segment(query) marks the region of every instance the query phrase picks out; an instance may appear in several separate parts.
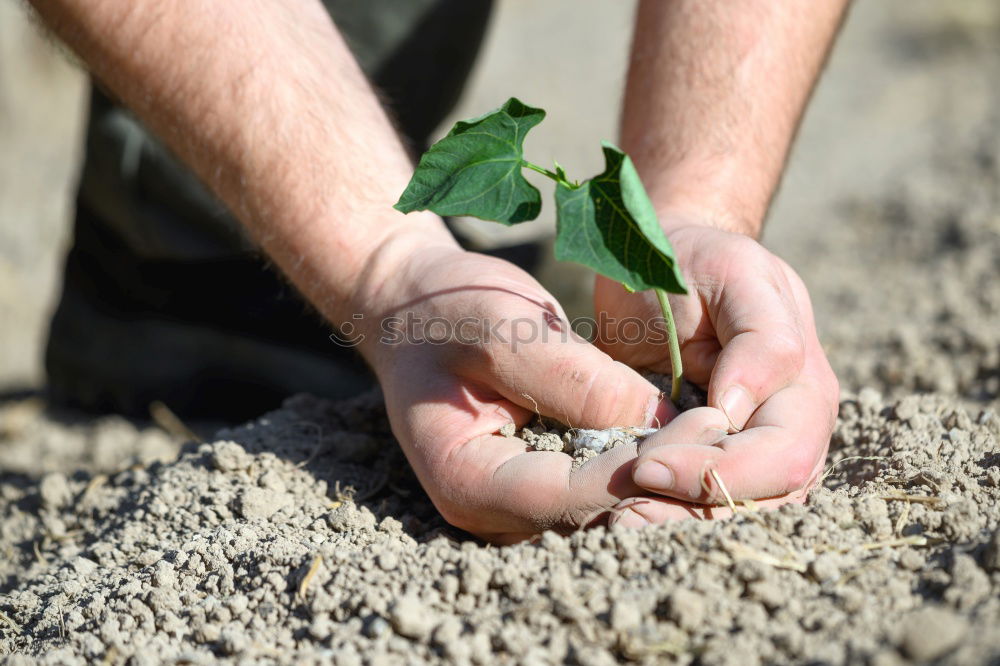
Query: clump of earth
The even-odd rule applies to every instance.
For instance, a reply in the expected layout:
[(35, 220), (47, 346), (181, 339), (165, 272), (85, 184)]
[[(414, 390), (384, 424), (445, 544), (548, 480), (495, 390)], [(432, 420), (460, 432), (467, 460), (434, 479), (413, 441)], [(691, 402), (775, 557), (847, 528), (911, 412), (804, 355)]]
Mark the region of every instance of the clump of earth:
[(547, 532), (534, 542), (501, 548), (485, 546), (444, 525), (408, 470), (393, 440), (377, 393), (339, 404), (302, 396), (290, 399), (283, 408), (242, 427), (220, 431), (211, 443), (187, 443), (176, 459), (105, 472), (49, 472), (37, 480), (5, 478), (0, 503), (0, 613), (0, 649), (7, 664), (161, 663), (172, 662), (309, 663), (517, 662), (607, 664), (626, 661), (733, 664), (803, 661), (888, 664), (946, 659), (954, 663), (979, 663), (1000, 657), (1000, 455), (1000, 418), (992, 409), (968, 410), (956, 399), (933, 395), (888, 399), (868, 388), (843, 402), (828, 473), (807, 504), (770, 512), (742, 511), (734, 520), (683, 522), (639, 530), (597, 528), (565, 536)]

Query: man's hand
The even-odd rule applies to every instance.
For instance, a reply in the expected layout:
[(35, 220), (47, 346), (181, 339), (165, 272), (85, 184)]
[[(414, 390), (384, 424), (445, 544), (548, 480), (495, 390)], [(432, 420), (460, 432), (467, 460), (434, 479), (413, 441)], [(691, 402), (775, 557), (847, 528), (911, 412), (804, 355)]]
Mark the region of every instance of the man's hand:
[[(701, 446), (673, 446), (656, 435), (644, 443), (632, 477), (641, 487), (670, 499), (642, 501), (619, 515), (622, 523), (637, 524), (706, 513), (690, 502), (717, 503), (720, 499), (713, 469), (736, 498), (777, 498), (765, 504), (801, 500), (822, 467), (837, 408), (838, 386), (818, 342), (806, 288), (789, 267), (752, 240), (758, 237), (801, 115), (848, 4), (847, 0), (818, 0), (809, 3), (751, 0), (735, 5), (717, 0), (641, 0), (638, 7), (622, 120), (622, 147), (631, 155), (674, 246), (692, 292), (686, 297), (670, 297), (682, 342), (685, 377), (709, 389), (709, 405), (720, 410), (733, 433)], [(598, 281), (596, 307), (616, 317), (659, 315), (659, 310), (648, 296), (627, 297), (618, 286)], [(609, 344), (605, 349), (623, 362), (667, 371), (666, 348)]]
[[(700, 445), (679, 446), (657, 434), (644, 442), (633, 470), (633, 480), (647, 491), (694, 503), (719, 503), (722, 497), (709, 470), (714, 468), (735, 499), (782, 498), (799, 501), (821, 472), (838, 407), (839, 386), (818, 341), (807, 290), (790, 267), (749, 237), (667, 217), (664, 222), (690, 288), (688, 296), (671, 296), (687, 379), (708, 389), (708, 404), (718, 409), (731, 434)], [(599, 277), (595, 290), (595, 308), (617, 321), (634, 316), (646, 321), (659, 316), (659, 305), (651, 294), (626, 294), (621, 286)], [(607, 339), (599, 344), (613, 357), (629, 365), (670, 374), (666, 344), (631, 344)], [(692, 515), (690, 507), (670, 500), (635, 503), (621, 520), (630, 525)]]
[[(505, 423), (527, 424), (536, 412), (576, 427), (644, 426), (669, 420), (674, 410), (655, 387), (630, 368), (615, 361), (573, 333), (558, 303), (533, 278), (510, 263), (445, 245), (415, 251), (392, 263), (392, 280), (373, 280), (382, 287), (369, 300), (382, 304), (377, 327), (371, 320), (361, 349), (375, 369), (381, 383), (394, 432), (428, 494), (447, 521), (491, 541), (510, 543), (548, 528), (566, 531), (591, 523), (619, 501), (645, 493), (630, 480), (636, 447), (620, 447), (574, 470), (570, 456), (557, 452), (526, 451), (523, 441), (495, 434)], [(664, 441), (693, 443), (704, 440), (693, 420), (682, 430), (664, 430)]]

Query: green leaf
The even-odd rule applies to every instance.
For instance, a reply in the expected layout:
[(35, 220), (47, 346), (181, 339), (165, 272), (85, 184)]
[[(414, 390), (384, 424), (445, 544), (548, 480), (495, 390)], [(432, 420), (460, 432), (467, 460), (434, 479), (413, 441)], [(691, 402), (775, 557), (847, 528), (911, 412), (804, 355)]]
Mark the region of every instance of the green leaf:
[(583, 264), (635, 291), (657, 288), (674, 293), (688, 293), (671, 244), (661, 228), (653, 206), (630, 158), (611, 143), (603, 142), (606, 167), (603, 173), (575, 187), (559, 183), (556, 190), (557, 216), (556, 258)]
[(458, 122), (445, 138), (435, 144), (423, 155), (409, 184), (394, 207), (404, 213), (427, 209), (444, 216), (467, 215), (508, 225), (535, 219), (541, 210), (541, 193), (522, 176), (524, 138), (529, 130), (543, 120), (545, 111), (525, 105), (515, 98), (511, 98), (499, 109), (474, 119)]

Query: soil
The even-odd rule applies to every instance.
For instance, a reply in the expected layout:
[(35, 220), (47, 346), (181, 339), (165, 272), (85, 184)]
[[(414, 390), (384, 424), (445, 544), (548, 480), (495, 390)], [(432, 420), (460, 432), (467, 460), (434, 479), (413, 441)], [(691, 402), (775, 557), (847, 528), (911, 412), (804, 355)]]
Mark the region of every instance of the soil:
[(337, 405), (300, 395), (252, 424), (219, 432), (213, 443), (187, 443), (176, 459), (98, 473), (101, 459), (89, 459), (93, 471), (49, 472), (37, 480), (7, 474), (0, 506), (2, 653), (14, 653), (3, 663), (210, 663), (222, 658), (245, 663), (498, 663), (614, 663), (619, 660), (711, 664), (797, 662), (894, 664), (942, 659), (950, 663), (980, 663), (1000, 657), (1000, 472), (1000, 418), (992, 409), (966, 410), (957, 399), (932, 394), (888, 400), (871, 388), (844, 402), (833, 443), (835, 464), (807, 504), (764, 513), (747, 509), (731, 521), (692, 521), (635, 531), (600, 528), (504, 548), (487, 547), (445, 526), (423, 494), (393, 443), (378, 394)]
[[(335, 405), (302, 395), (254, 422), (187, 443), (155, 428), (113, 418), (84, 422), (48, 412), (37, 401), (8, 402), (0, 408), (0, 664), (290, 663), (300, 664), (523, 663), (837, 664), (1000, 663), (1000, 201), (1000, 10), (991, 2), (858, 3), (847, 30), (831, 65), (832, 86), (822, 87), (801, 138), (767, 241), (800, 272), (811, 290), (824, 344), (844, 389), (827, 474), (805, 504), (762, 513), (746, 506), (734, 520), (682, 522), (639, 530), (597, 528), (564, 536), (548, 533), (531, 543), (499, 548), (483, 544), (445, 525), (419, 487), (392, 439), (378, 393)], [(901, 130), (896, 121), (916, 106), (925, 110)]]

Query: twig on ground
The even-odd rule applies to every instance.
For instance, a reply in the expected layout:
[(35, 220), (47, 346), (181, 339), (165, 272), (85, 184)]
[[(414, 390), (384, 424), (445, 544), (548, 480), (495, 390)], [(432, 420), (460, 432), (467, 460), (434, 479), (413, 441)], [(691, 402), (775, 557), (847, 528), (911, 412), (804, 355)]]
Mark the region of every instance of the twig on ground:
[(82, 503), (89, 495), (92, 492), (107, 482), (108, 478), (105, 474), (98, 474), (93, 477), (90, 480), (84, 488), (78, 499), (78, 503)]
[(23, 633), (22, 632), (21, 628), (17, 623), (4, 613), (5, 612), (0, 611), (0, 621), (6, 624), (17, 634)]
[(937, 504), (945, 500), (939, 496), (925, 495), (909, 495), (902, 492), (896, 492), (880, 496), (880, 499), (887, 501), (904, 501), (908, 503)]
[(902, 530), (905, 526), (906, 521), (908, 518), (910, 513), (910, 509), (912, 505), (910, 502), (906, 502), (903, 509), (898, 518), (894, 526), (894, 530), (896, 534), (901, 534)]
[[(910, 536), (862, 544), (860, 548), (865, 551), (886, 548), (909, 546), (924, 546), (928, 544), (928, 540), (922, 536)], [(849, 547), (842, 552), (850, 550)]]
[(799, 560), (795, 554), (790, 552), (786, 557), (780, 558), (774, 555), (757, 550), (737, 541), (726, 539), (721, 542), (734, 558), (739, 559), (754, 560), (774, 567), (787, 569), (802, 573), (806, 571), (806, 565)]
[(190, 440), (200, 444), (203, 440), (195, 433), (164, 403), (158, 400), (150, 403), (149, 408), (150, 415), (155, 424), (170, 435), (179, 439)]
[(316, 555), (310, 567), (302, 579), (298, 589), (298, 595), (300, 599), (304, 599), (309, 585), (321, 567), (322, 562), (322, 558), (320, 555)]
[(836, 467), (843, 463), (856, 460), (863, 461), (871, 461), (886, 460), (889, 458), (885, 456), (848, 456), (830, 465), (820, 478), (819, 483), (821, 484), (832, 474)]

